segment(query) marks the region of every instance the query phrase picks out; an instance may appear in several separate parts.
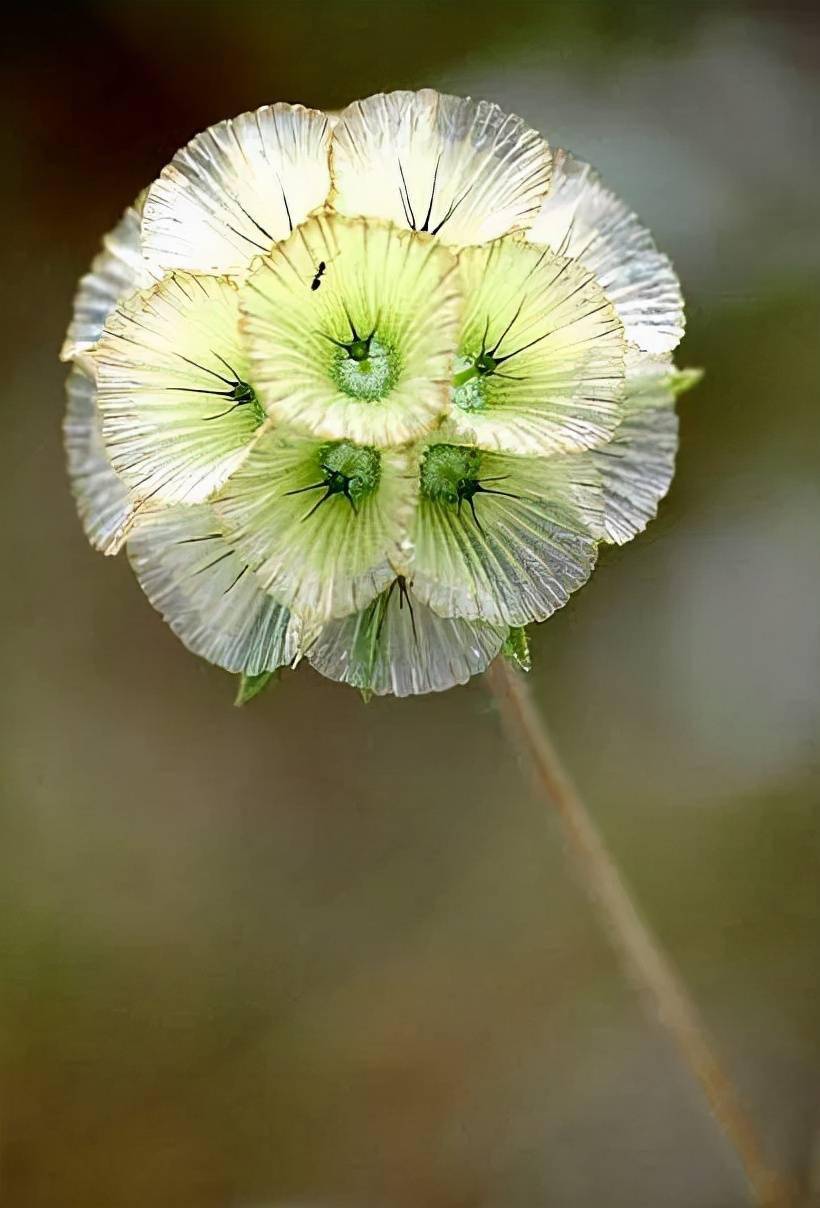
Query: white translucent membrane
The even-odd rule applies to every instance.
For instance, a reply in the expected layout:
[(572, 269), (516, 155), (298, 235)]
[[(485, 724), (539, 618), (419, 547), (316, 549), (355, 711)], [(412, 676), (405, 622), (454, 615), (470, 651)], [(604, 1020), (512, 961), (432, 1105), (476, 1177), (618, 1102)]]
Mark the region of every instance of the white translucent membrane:
[(676, 372), (669, 357), (634, 356), (630, 357), (623, 419), (612, 440), (589, 455), (602, 480), (604, 508), (603, 525), (599, 535), (611, 543), (624, 544), (641, 532), (656, 514), (659, 503), (668, 491), (674, 474), (678, 437), (678, 418), (675, 410)]
[(342, 112), (333, 133), (332, 160), (334, 186), (333, 204), (341, 214), (379, 216), (398, 224), (435, 233), (444, 242), (454, 245), (478, 243), (529, 225), (537, 213), (549, 185), (551, 158), (547, 142), (519, 118), (502, 112), (495, 104), (447, 95), (426, 89), (417, 92), (397, 91), (354, 102)]
[(156, 278), (142, 255), (140, 243), (140, 216), (142, 197), (135, 204), (127, 209), (117, 226), (103, 238), (103, 248), (94, 259), (88, 272), (81, 278), (74, 300), (72, 318), (60, 354), (62, 360), (69, 360), (92, 347), (98, 340), (108, 316), (119, 301), (133, 291), (147, 287)]
[(263, 590), (251, 570), (223, 537), (213, 510), (209, 505), (168, 508), (138, 523), (128, 542), (128, 555), (140, 583), (150, 601), (190, 651), (229, 671), (254, 675), (292, 663), (298, 652), (302, 624)]
[(104, 448), (96, 402), (96, 386), (81, 366), (73, 366), (66, 382), (67, 406), (63, 428), (69, 478), (83, 528), (90, 543), (104, 553), (113, 554), (119, 551), (134, 517), (134, 505), (127, 487), (112, 468)]
[(526, 236), (531, 242), (548, 245), (555, 253), (576, 259), (591, 271), (622, 319), (627, 339), (642, 350), (657, 353), (673, 350), (684, 334), (683, 300), (678, 279), (668, 258), (657, 250), (651, 235), (625, 203), (604, 186), (595, 170), (563, 150), (555, 153), (552, 183), (549, 194)]
[(401, 697), (448, 689), (483, 671), (499, 652), (507, 634), (507, 628), (455, 618), (440, 618), (415, 596), (412, 589), (402, 589), (395, 580), (378, 599), (359, 613), (328, 623), (308, 652), (308, 660), (324, 676), (379, 695), (392, 694)]
[(180, 269), (220, 274), (245, 272), (253, 258), (287, 236), (313, 210), (325, 203), (330, 188), (329, 157), (330, 126), (324, 113), (278, 102), (221, 122), (198, 135), (179, 151), (149, 190), (145, 204), (142, 229), (144, 252), (150, 263), (163, 270)]

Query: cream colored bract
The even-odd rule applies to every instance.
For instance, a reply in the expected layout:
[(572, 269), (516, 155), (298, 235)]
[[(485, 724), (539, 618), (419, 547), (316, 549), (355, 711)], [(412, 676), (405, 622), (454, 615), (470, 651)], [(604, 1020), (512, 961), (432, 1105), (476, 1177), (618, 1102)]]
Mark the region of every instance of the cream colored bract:
[(493, 104), (421, 90), (377, 95), (350, 105), (336, 118), (281, 102), (215, 125), (191, 140), (126, 211), (81, 281), (61, 356), (71, 363), (65, 433), (69, 474), (83, 526), (93, 546), (112, 555), (123, 546), (149, 599), (190, 651), (249, 678), (307, 659), (320, 673), (370, 693), (404, 695), (443, 690), (483, 671), (499, 652), (521, 647), (522, 626), (548, 618), (592, 574), (600, 542), (627, 542), (649, 523), (672, 479), (677, 439), (675, 399), (698, 375), (675, 370), (671, 354), (683, 334), (683, 301), (673, 269), (634, 214), (603, 185), (592, 169)]

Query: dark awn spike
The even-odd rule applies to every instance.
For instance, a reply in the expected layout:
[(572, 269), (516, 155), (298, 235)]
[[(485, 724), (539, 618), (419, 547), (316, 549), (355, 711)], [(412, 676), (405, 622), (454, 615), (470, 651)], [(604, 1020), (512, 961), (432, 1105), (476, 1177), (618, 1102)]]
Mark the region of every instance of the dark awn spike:
[(329, 335), (325, 332), (318, 332), (318, 334), (346, 352), (350, 358), (358, 362), (363, 362), (369, 357), (371, 344), (379, 323), (379, 318), (378, 314), (371, 330), (366, 336), (360, 336), (356, 328), (346, 304), (342, 302), (343, 307), (351, 333), (352, 339), (346, 342)]
[(418, 646), (418, 637), (413, 606), (405, 577), (400, 575), (391, 584), (387, 592), (384, 608), (380, 617), (376, 637), (376, 641), (380, 639), (383, 626), (385, 621), (390, 600), (397, 586), (399, 590), (399, 607), (402, 611), (406, 603), (409, 612), (414, 640)]
[(189, 358), (180, 353), (176, 354), (181, 360), (224, 383), (229, 389), (223, 391), (189, 387), (168, 387), (169, 392), (196, 393), (229, 400), (231, 405), (224, 410), (212, 416), (203, 417), (203, 422), (221, 418), (233, 412), (236, 408), (256, 402), (256, 396), (252, 387), (241, 379), (234, 369), (220, 354), (211, 349), (211, 355), (223, 365), (231, 375), (231, 379), (226, 377), (216, 371)]
[(239, 407), (253, 403), (256, 399), (255, 393), (250, 385), (238, 379), (231, 391), (222, 396), (232, 401), (232, 405), (221, 412), (211, 416), (204, 417), (202, 422), (221, 418), (230, 414)]
[(403, 576), (398, 576), (395, 582), (398, 584), (400, 595), (399, 608), (403, 609), (406, 602), (411, 621), (411, 627), (415, 643), (418, 645), (418, 637), (413, 606), (410, 596), (406, 580)]
[(475, 495), (482, 493), (516, 499), (521, 499), (519, 495), (485, 486), (484, 483), (495, 482), (505, 480), (510, 475), (503, 475), (482, 479), (460, 479), (456, 487), (457, 495), (457, 514), (461, 514), (463, 502), (466, 500), (470, 508), (475, 523), (480, 532), (484, 535), (484, 530), (478, 518), (474, 501)]
[(399, 188), (399, 195), (406, 221), (411, 230), (438, 235), (444, 226), (450, 219), (468, 195), (473, 186), (469, 185), (462, 195), (451, 202), (441, 220), (434, 227), (430, 226), (436, 191), (441, 157), (440, 153), (435, 166), (429, 201), (426, 214), (422, 225), (418, 226), (401, 160), (397, 160), (401, 181)]
[(325, 477), (322, 481), (300, 488), (284, 492), (284, 496), (292, 496), (324, 488), (325, 493), (301, 519), (306, 520), (312, 516), (322, 504), (329, 500), (333, 495), (342, 495), (349, 503), (354, 513), (358, 511), (355, 501), (350, 492), (350, 488), (356, 476), (348, 476), (323, 463), (319, 466), (325, 472)]

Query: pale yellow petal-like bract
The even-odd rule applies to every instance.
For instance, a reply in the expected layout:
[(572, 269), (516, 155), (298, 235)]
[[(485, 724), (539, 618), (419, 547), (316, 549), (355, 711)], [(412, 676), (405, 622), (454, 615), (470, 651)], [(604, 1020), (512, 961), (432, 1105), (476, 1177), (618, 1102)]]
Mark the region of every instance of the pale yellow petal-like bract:
[[(518, 626), (548, 618), (590, 577), (597, 558), (597, 541), (591, 530), (604, 522), (600, 476), (586, 457), (521, 458), (443, 446), (428, 448), (422, 473), (422, 491), (414, 532), (413, 586), (416, 595), (440, 615)], [(433, 499), (423, 490), (436, 461), (451, 469), (452, 487), (444, 481)]]
[[(241, 293), (244, 332), (250, 353), (253, 381), (271, 418), (313, 436), (389, 447), (415, 440), (436, 426), (447, 409), (461, 304), (456, 277), (457, 260), (435, 239), (379, 222), (323, 214), (308, 221), (259, 263)], [(354, 362), (345, 347), (357, 337), (371, 339), (370, 356)]]
[[(403, 450), (357, 450), (346, 442), (326, 442), (274, 431), (263, 434), (246, 460), (214, 502), (226, 535), (257, 575), (263, 587), (283, 603), (311, 620), (321, 621), (360, 610), (395, 578), (394, 566), (406, 560), (417, 493), (415, 465)], [(329, 467), (367, 455), (372, 473), (368, 482), (350, 495), (328, 492)]]
[(177, 273), (121, 305), (108, 321), (102, 340), (89, 355), (96, 375), (104, 441), (109, 458), (136, 498), (166, 504), (203, 502), (218, 489), (243, 460), (263, 417), (249, 382), (247, 355), (239, 337), (238, 292), (230, 279)]
[(490, 451), (536, 456), (589, 448), (610, 438), (620, 420), (619, 402), (624, 390), (625, 345), (621, 323), (594, 278), (578, 263), (509, 238), (490, 244), (462, 250), (459, 260), (459, 278), (465, 301), (452, 407), (446, 426), (446, 437), (457, 443), (472, 443)]

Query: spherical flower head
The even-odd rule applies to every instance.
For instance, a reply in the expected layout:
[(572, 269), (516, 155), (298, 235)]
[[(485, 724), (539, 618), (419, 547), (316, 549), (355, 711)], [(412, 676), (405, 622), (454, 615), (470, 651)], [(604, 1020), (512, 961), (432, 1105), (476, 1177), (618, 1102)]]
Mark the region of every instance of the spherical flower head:
[(677, 441), (675, 399), (698, 375), (674, 369), (671, 353), (683, 334), (683, 301), (673, 269), (634, 214), (604, 186), (592, 169), (493, 104), (426, 91), (380, 94), (352, 104), (333, 120), (317, 111), (280, 103), (219, 123), (191, 140), (124, 214), (80, 283), (61, 356), (71, 363), (65, 431), (69, 474), (86, 535), (94, 547), (112, 555), (124, 547), (149, 599), (189, 650), (243, 677), (238, 700), (247, 700), (281, 668), (307, 660), (321, 674), (372, 694), (404, 695), (444, 690), (481, 672), (499, 655), (529, 667), (526, 625), (549, 618), (592, 573), (601, 542), (626, 543), (650, 522), (672, 479)]

